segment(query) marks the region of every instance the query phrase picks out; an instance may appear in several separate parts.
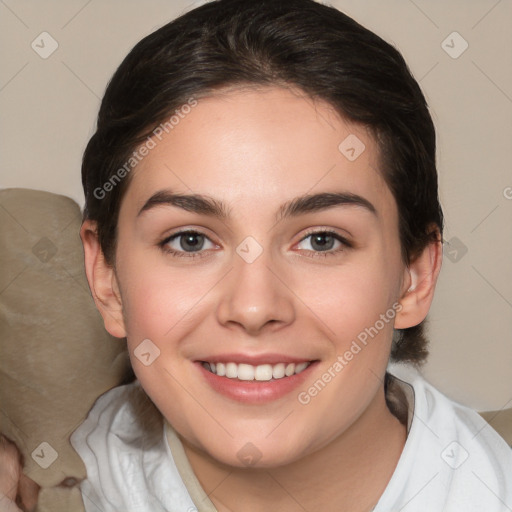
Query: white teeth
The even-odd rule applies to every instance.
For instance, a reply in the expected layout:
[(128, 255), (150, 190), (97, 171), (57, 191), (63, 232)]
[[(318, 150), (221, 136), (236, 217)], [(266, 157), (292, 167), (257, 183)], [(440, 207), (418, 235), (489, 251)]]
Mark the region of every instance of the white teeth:
[(231, 378), (237, 378), (238, 376), (238, 365), (235, 363), (230, 362), (226, 364), (226, 377)]
[(290, 363), (286, 366), (285, 371), (285, 375), (289, 377), (295, 373), (295, 365), (294, 363)]
[(265, 365), (260, 365), (256, 367), (255, 372), (255, 380), (260, 381), (268, 381), (272, 379), (273, 374), (273, 370), (272, 365), (268, 364), (263, 364)]
[(225, 376), (226, 374), (226, 369), (224, 363), (217, 363), (216, 365), (216, 369), (212, 367), (211, 370), (212, 372), (217, 374), (219, 376)]
[(303, 362), (298, 364), (292, 363), (264, 364), (256, 366), (244, 363), (238, 364), (231, 362), (223, 363), (220, 362), (216, 363), (203, 363), (204, 367), (219, 376), (224, 376), (228, 378), (246, 381), (269, 381), (272, 379), (279, 379), (301, 373), (310, 365), (310, 362)]
[[(255, 374), (255, 370), (253, 366), (246, 364), (239, 364), (238, 367), (237, 373), (238, 379), (247, 381), (254, 380)], [(233, 363), (228, 363), (231, 364), (235, 364)]]
[(283, 362), (273, 366), (273, 378), (276, 379), (283, 378), (285, 375), (285, 365)]
[(296, 365), (295, 369), (295, 373), (299, 373), (303, 371), (308, 365), (308, 363), (304, 362)]

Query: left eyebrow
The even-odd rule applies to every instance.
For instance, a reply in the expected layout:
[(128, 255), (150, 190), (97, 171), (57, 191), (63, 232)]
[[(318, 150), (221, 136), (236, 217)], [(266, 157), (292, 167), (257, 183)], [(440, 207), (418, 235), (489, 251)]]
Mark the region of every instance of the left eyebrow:
[(332, 193), (322, 193), (297, 197), (281, 206), (278, 211), (277, 220), (280, 221), (288, 217), (295, 217), (302, 214), (315, 212), (338, 206), (357, 206), (365, 209), (378, 217), (377, 211), (373, 204), (363, 197), (356, 194), (345, 192), (336, 192)]
[[(370, 201), (356, 194), (345, 192), (334, 192), (332, 193), (322, 193), (300, 196), (288, 201), (279, 207), (276, 217), (277, 222), (289, 217), (296, 217), (303, 214), (321, 211), (338, 206), (350, 206), (361, 207), (378, 217), (376, 209)], [(225, 220), (229, 219), (229, 208), (222, 202), (210, 197), (199, 194), (176, 194), (169, 190), (160, 190), (152, 195), (144, 204), (138, 213), (137, 218), (144, 212), (161, 205), (174, 206), (193, 213), (203, 214)]]

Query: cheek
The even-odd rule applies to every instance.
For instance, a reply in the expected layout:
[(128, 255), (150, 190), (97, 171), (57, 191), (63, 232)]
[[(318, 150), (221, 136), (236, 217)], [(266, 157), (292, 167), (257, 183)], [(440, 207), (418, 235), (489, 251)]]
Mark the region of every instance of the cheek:
[(164, 265), (157, 258), (152, 261), (142, 255), (140, 257), (132, 256), (123, 258), (118, 272), (119, 276), (123, 306), (123, 310), (129, 346), (132, 346), (146, 338), (153, 340), (159, 346), (160, 340), (173, 338), (172, 331), (181, 332), (188, 326), (193, 319), (197, 321), (197, 315), (202, 313), (204, 306), (202, 300), (215, 283), (216, 273), (211, 269), (196, 269), (192, 272), (185, 267), (181, 269)]
[[(303, 412), (312, 423), (321, 411), (329, 411), (323, 426), (327, 438), (348, 427), (369, 404), (382, 383), (388, 362), (395, 316), (400, 307), (394, 300), (389, 288), (395, 280), (393, 270), (381, 264), (367, 265), (362, 263), (333, 272), (326, 272), (326, 276), (318, 276), (302, 289), (304, 301), (321, 321), (325, 334), (331, 341), (331, 350), (318, 372), (299, 391), (297, 398)], [(332, 404), (338, 404), (334, 410)]]
[[(361, 259), (335, 268), (326, 268), (312, 276), (305, 278), (304, 274), (296, 276), (295, 289), (303, 304), (321, 320), (329, 337), (334, 336), (342, 345), (357, 337), (359, 333), (374, 325), (377, 320), (391, 308), (388, 317), (394, 318), (394, 312), (392, 308), (397, 296), (398, 285), (397, 270), (370, 258)], [(379, 330), (389, 332), (392, 328), (392, 320)]]

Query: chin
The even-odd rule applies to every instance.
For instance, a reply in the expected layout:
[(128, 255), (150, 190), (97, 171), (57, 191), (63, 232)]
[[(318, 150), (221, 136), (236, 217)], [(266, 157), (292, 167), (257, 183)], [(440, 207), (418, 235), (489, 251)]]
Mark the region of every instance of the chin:
[(306, 448), (303, 443), (299, 446), (295, 443), (288, 442), (285, 446), (279, 438), (271, 442), (263, 436), (260, 437), (255, 437), (252, 441), (245, 437), (242, 439), (232, 439), (230, 444), (225, 443), (214, 446), (203, 446), (199, 447), (200, 450), (207, 453), (211, 458), (230, 467), (256, 469), (274, 468), (287, 465), (294, 462), (302, 457), (305, 453)]

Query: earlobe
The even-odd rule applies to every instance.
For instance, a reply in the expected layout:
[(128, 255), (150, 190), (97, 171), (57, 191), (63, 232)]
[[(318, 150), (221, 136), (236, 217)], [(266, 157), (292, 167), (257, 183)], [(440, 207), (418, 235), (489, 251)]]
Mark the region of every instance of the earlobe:
[(405, 270), (405, 272), (400, 303), (403, 307), (396, 317), (395, 324), (395, 329), (403, 329), (415, 326), (422, 322), (426, 317), (430, 308), (434, 295), (435, 288), (441, 267), (442, 261), (442, 242), (439, 240), (430, 242), (424, 249), (409, 265)]
[(97, 308), (103, 317), (105, 328), (111, 335), (120, 338), (126, 337), (126, 331), (124, 323), (121, 297), (114, 268), (107, 263), (98, 240), (96, 222), (87, 220), (81, 225), (80, 235), (84, 250), (85, 267), (87, 278), (91, 292)]

